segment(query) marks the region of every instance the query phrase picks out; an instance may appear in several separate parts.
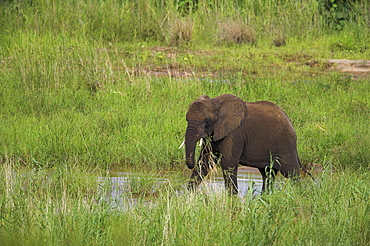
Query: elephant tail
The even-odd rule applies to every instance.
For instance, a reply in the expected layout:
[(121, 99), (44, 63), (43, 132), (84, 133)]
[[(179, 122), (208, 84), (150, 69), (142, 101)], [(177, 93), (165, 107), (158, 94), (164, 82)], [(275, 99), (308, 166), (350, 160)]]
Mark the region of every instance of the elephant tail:
[(315, 179), (312, 174), (305, 169), (302, 164), (298, 156), (298, 162), (302, 170), (311, 177), (314, 182), (315, 180)]

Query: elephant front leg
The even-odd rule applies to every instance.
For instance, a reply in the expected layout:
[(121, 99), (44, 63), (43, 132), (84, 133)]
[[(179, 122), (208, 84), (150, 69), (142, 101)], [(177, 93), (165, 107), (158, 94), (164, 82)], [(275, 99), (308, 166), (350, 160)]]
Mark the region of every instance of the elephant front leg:
[(237, 174), (237, 166), (235, 167), (231, 167), (223, 168), (223, 174), (225, 182), (225, 186), (230, 195), (237, 195), (238, 193)]
[(207, 159), (203, 156), (202, 158), (201, 156), (198, 162), (195, 166), (193, 170), (192, 174), (190, 178), (190, 182), (188, 184), (188, 189), (192, 191), (194, 191), (200, 184), (203, 181), (204, 177), (208, 175), (210, 169), (209, 164)]

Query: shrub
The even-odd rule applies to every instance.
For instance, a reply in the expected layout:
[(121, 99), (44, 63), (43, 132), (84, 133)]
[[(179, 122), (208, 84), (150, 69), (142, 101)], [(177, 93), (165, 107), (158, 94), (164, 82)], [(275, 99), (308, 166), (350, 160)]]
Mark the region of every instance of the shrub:
[(251, 26), (248, 25), (242, 21), (238, 20), (235, 21), (231, 20), (225, 20), (227, 21), (220, 22), (218, 25), (218, 30), (219, 40), (223, 43), (235, 43), (239, 44), (246, 43), (255, 44), (256, 42), (256, 34)]

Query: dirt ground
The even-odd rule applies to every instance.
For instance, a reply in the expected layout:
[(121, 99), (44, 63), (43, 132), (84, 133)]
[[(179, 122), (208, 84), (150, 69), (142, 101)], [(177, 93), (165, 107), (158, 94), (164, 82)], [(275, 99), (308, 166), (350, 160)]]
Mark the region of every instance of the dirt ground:
[[(353, 79), (366, 78), (370, 78), (370, 60), (359, 60), (337, 59), (329, 59), (329, 60), (321, 62), (325, 64), (324, 67), (327, 68), (327, 71), (335, 71), (344, 73), (352, 75)], [(197, 71), (196, 73), (190, 69), (185, 69), (181, 67), (171, 66), (159, 69), (152, 69), (144, 68), (141, 72), (155, 76), (166, 76), (170, 75), (172, 77), (219, 77), (219, 71), (209, 72), (201, 72)], [(310, 61), (303, 64), (313, 67), (317, 66), (316, 65), (317, 61)]]
[[(295, 66), (310, 66), (315, 74), (314, 70), (320, 70), (320, 72), (327, 72), (334, 71), (351, 75), (353, 79), (366, 78), (370, 78), (370, 60), (356, 60), (340, 59), (318, 60), (312, 59), (315, 57), (293, 54), (295, 55), (288, 55), (281, 57), (285, 62), (295, 64)], [(138, 68), (134, 68), (133, 74), (138, 75), (163, 76), (169, 76), (177, 78), (181, 77), (184, 78), (218, 77), (224, 72), (218, 69), (213, 71), (210, 71), (201, 67), (197, 68), (181, 65), (177, 63), (171, 63), (173, 64), (151, 65), (147, 64)], [(179, 56), (179, 50), (173, 50), (168, 47), (155, 47), (150, 49), (151, 55), (152, 57), (156, 57), (159, 55), (169, 57), (169, 58)], [(210, 56), (214, 55), (213, 53), (204, 51), (195, 51), (194, 55)], [(275, 64), (271, 64), (271, 68), (275, 66)]]
[(370, 61), (366, 60), (357, 60), (337, 59), (331, 59), (327, 61), (330, 66), (330, 69), (335, 70), (342, 72), (347, 73), (354, 75), (354, 77), (369, 77), (370, 75)]

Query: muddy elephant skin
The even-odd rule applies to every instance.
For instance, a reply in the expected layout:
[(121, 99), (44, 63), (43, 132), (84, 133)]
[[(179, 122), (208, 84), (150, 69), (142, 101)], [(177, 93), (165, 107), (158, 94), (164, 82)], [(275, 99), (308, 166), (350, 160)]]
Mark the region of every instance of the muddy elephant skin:
[(263, 178), (263, 191), (266, 187), (267, 172), (276, 174), (279, 170), (283, 176), (296, 178), (299, 176), (300, 164), (296, 146), (297, 139), (295, 131), (291, 122), (287, 116), (281, 108), (275, 104), (267, 101), (251, 102), (245, 102), (237, 96), (227, 94), (213, 98), (203, 95), (190, 104), (186, 117), (188, 124), (185, 135), (186, 164), (193, 172), (189, 186), (191, 188), (195, 188), (202, 180), (209, 170), (208, 165), (199, 166), (195, 162), (195, 150), (197, 142), (202, 138), (210, 138), (213, 151), (220, 158), (226, 187), (231, 194), (237, 194), (238, 190), (237, 181), (237, 168), (239, 164), (252, 167), (258, 168)]

